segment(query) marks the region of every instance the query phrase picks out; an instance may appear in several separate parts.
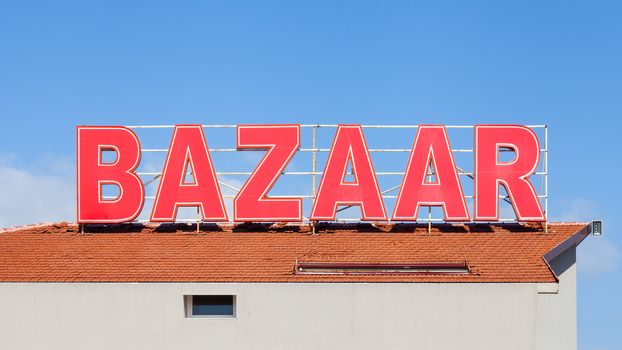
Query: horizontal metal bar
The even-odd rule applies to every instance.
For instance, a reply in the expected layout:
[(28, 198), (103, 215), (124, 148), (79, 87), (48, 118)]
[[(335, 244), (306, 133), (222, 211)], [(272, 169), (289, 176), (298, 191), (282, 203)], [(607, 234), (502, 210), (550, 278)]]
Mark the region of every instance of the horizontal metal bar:
[(328, 148), (300, 148), (299, 151), (302, 152), (328, 152), (331, 150)]
[[(417, 128), (420, 126), (418, 125), (362, 125), (363, 128)], [(475, 125), (443, 125), (448, 129), (471, 129), (475, 127)], [(526, 125), (526, 127), (533, 128), (544, 128), (547, 126), (545, 125)]]
[[(253, 173), (251, 172), (216, 172), (216, 175), (250, 175)], [(161, 175), (161, 172), (137, 172), (136, 174), (140, 176), (154, 176)], [(300, 174), (295, 174), (283, 173), (286, 175), (298, 175)], [(186, 175), (193, 175), (190, 173), (186, 173)]]
[(173, 128), (176, 126), (174, 125), (131, 125), (129, 126), (125, 126), (126, 128), (133, 129), (152, 129), (169, 128)]
[[(361, 125), (362, 128), (385, 129), (411, 129), (418, 128), (420, 125), (378, 125), (371, 124), (367, 125)], [(176, 125), (129, 125), (131, 126), (124, 126), (131, 129), (151, 129), (170, 128), (174, 128)], [(301, 128), (337, 128), (340, 124), (301, 124)], [(202, 128), (236, 128), (238, 124), (202, 124)], [(474, 125), (443, 125), (448, 129), (470, 129), (474, 128)], [(525, 126), (533, 129), (546, 128), (546, 125), (527, 125)]]
[(141, 149), (141, 152), (153, 153), (154, 152), (161, 152), (165, 153), (168, 152), (168, 149), (152, 149), (145, 148)]
[[(463, 176), (474, 176), (474, 173), (472, 172), (459, 172), (458, 175)], [(535, 172), (530, 175), (530, 176), (533, 175), (549, 175), (545, 172)], [(433, 173), (432, 175), (434, 175)]]
[[(298, 198), (309, 199), (313, 199), (316, 197), (313, 195), (272, 195), (267, 198)], [(101, 197), (105, 200), (113, 200), (119, 198), (116, 196), (108, 196), (106, 195)], [(382, 198), (387, 199), (395, 199), (399, 196), (395, 195), (382, 195)], [(221, 195), (225, 199), (230, 199), (235, 198), (235, 195)], [(148, 200), (154, 200), (156, 196), (145, 196), (144, 198)], [(503, 196), (501, 195), (497, 197), (500, 199), (510, 199), (510, 196)], [(467, 199), (472, 199), (475, 197), (471, 195), (465, 195), (464, 198)], [(538, 195), (537, 198), (548, 198), (548, 195)], [(424, 206), (426, 205), (421, 205)]]
[[(272, 195), (267, 198), (304, 198), (312, 199), (316, 197), (309, 195)], [(101, 197), (105, 200), (112, 200), (117, 199), (117, 196), (103, 196)], [(227, 199), (231, 199), (235, 198), (235, 195), (222, 195), (222, 198)], [(154, 200), (156, 196), (145, 196), (144, 199), (149, 200)]]
[[(322, 175), (324, 172), (300, 171), (282, 172), (281, 175)], [(403, 176), (405, 172), (393, 171), (380, 171), (374, 173), (377, 175), (398, 175)], [(253, 172), (216, 172), (216, 175), (251, 175)], [(140, 176), (154, 176), (161, 175), (161, 172), (137, 172), (136, 174)], [(473, 172), (459, 172), (458, 175), (463, 176), (473, 176)], [(531, 175), (547, 175), (547, 172), (535, 172)], [(346, 174), (352, 174), (350, 171)], [(191, 175), (191, 173), (187, 173), (186, 175)]]
[[(368, 150), (371, 153), (407, 153), (412, 152), (410, 148), (381, 149), (373, 148)], [(248, 152), (253, 150), (240, 150), (233, 148), (214, 148), (208, 150), (211, 152)], [(297, 151), (302, 152), (328, 152), (331, 150), (328, 148), (301, 148)], [(162, 148), (145, 148), (140, 151), (150, 153), (158, 153), (156, 152), (164, 153), (168, 152), (168, 149)], [(475, 151), (472, 149), (452, 149), (452, 152), (457, 153), (471, 153)], [(500, 149), (499, 152), (510, 152), (513, 150), (505, 149)], [(540, 152), (547, 152), (547, 149), (540, 149)]]
[[(130, 126), (125, 126), (126, 128), (135, 129), (171, 129), (175, 127), (175, 125), (132, 125)], [(235, 128), (238, 126), (234, 124), (216, 124), (214, 125), (202, 124), (203, 129), (204, 128)]]
[[(421, 125), (416, 124), (410, 125), (389, 125), (367, 124), (362, 124), (362, 128), (392, 129), (398, 128), (409, 129), (417, 128)], [(339, 126), (339, 124), (301, 124), (300, 126), (303, 128), (335, 128)], [(443, 125), (449, 129), (470, 129), (474, 128), (474, 125)], [(532, 128), (546, 128), (546, 125), (526, 125), (527, 127)]]

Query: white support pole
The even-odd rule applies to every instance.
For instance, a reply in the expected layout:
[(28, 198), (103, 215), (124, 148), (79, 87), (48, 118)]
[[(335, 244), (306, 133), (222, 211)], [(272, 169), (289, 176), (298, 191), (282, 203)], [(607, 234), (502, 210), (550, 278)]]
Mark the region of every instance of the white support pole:
[[(315, 201), (316, 195), (316, 183), (317, 179), (316, 160), (316, 134), (317, 126), (312, 127), (312, 150), (313, 148), (312, 157), (312, 193), (313, 201)], [(315, 234), (316, 232), (315, 223), (311, 222), (312, 229), (312, 233)]]
[(548, 165), (548, 126), (544, 125), (544, 150), (545, 148), (544, 155), (544, 181), (545, 187), (544, 191), (545, 199), (544, 198), (545, 206), (545, 233), (548, 233), (548, 219), (549, 215), (548, 208), (548, 174), (549, 170)]

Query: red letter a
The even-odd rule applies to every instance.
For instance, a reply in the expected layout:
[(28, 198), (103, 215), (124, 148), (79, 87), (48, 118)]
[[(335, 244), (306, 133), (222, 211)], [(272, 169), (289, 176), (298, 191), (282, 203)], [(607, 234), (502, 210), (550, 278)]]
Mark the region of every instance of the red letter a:
[[(227, 216), (222, 197), (201, 125), (176, 125), (173, 135), (151, 215), (151, 221), (170, 222), (175, 221), (178, 207), (199, 207), (203, 221), (227, 221)], [(193, 181), (186, 182), (186, 168), (191, 169)]]
[[(469, 215), (454, 161), (445, 127), (440, 125), (421, 125), (418, 129), (398, 197), (393, 215), (393, 220), (416, 221), (420, 205), (431, 206), (442, 206), (444, 210), (444, 221), (469, 221)], [(434, 169), (435, 181), (431, 182), (425, 180), (431, 165)]]
[[(339, 125), (331, 148), (311, 214), (311, 220), (335, 220), (338, 205), (356, 205), (361, 207), (362, 215), (362, 220), (387, 220), (386, 212), (365, 139), (360, 125)], [(345, 182), (347, 166), (351, 162), (354, 181)]]

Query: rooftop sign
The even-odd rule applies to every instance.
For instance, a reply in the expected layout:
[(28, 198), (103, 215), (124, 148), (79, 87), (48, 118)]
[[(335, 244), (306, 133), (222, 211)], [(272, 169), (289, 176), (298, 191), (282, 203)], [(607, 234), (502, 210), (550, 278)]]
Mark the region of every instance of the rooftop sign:
[[(401, 164), (401, 181), (391, 189), (382, 192), (377, 176), (390, 172), (376, 172), (370, 153), (384, 150), (369, 148), (364, 131), (374, 126), (348, 125), (323, 126), (334, 129), (331, 148), (323, 150), (316, 146), (316, 131), (322, 125), (275, 124), (223, 126), (235, 129), (235, 148), (227, 151), (261, 151), (263, 155), (232, 198), (232, 207), (228, 211), (220, 186), (234, 187), (222, 183), (213, 161), (205, 129), (213, 126), (184, 124), (164, 127), (173, 128), (169, 148), (160, 150), (143, 149), (135, 130), (141, 127), (105, 126), (77, 126), (77, 223), (121, 223), (138, 220), (146, 199), (154, 200), (147, 221), (156, 222), (179, 222), (178, 209), (185, 207), (196, 208), (200, 222), (291, 222), (339, 220), (338, 213), (345, 208), (358, 208), (358, 221), (421, 221), (420, 209), (435, 207), (442, 211), (442, 221), (500, 221), (499, 202), (504, 199), (511, 205), (517, 221), (545, 221), (546, 195), (539, 195), (529, 177), (542, 174), (546, 185), (546, 164), (540, 165), (542, 152), (546, 158), (546, 144), (543, 150), (534, 128), (520, 125), (479, 125), (461, 128), (472, 129), (472, 154), (473, 172), (466, 172), (457, 166), (450, 140), (446, 125), (401, 126), (412, 132), (410, 149), (395, 150), (409, 154), (407, 161)], [(302, 151), (311, 151), (313, 156), (313, 171), (301, 174), (313, 176), (312, 195), (275, 196), (269, 194), (295, 155)], [(138, 171), (142, 154), (149, 151), (162, 151), (166, 156), (160, 172), (147, 182), (141, 177), (148, 173)], [(301, 128), (312, 128), (312, 149), (301, 149)], [(316, 152), (328, 152), (322, 171), (316, 169)], [(145, 186), (158, 178), (159, 184), (153, 197), (146, 196)], [(472, 179), (472, 196), (466, 195), (461, 178)], [(386, 207), (387, 191), (397, 191), (392, 208)], [(116, 187), (116, 195), (107, 196), (103, 188)], [(511, 152), (512, 159), (502, 159), (501, 152)], [(309, 208), (303, 208), (303, 199), (311, 199)], [(467, 199), (473, 202), (471, 212), (467, 204)], [(545, 200), (544, 210), (540, 198)], [(310, 209), (308, 216), (302, 214)], [(320, 175), (319, 185), (315, 180)], [(499, 194), (502, 188), (506, 195)]]

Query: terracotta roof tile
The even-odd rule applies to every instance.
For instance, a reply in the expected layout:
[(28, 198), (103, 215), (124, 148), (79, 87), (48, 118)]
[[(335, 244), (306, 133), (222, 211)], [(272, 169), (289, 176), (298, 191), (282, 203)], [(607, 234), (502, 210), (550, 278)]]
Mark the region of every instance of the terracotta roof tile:
[[(83, 235), (75, 225), (53, 224), (8, 230), (0, 233), (0, 282), (555, 282), (556, 278), (543, 258), (546, 253), (582, 229), (586, 224), (569, 223), (565, 224), (549, 224), (548, 234), (538, 225), (435, 225), (429, 233), (427, 226), (407, 225), (331, 225), (318, 227), (318, 233), (312, 235), (308, 226), (284, 227), (243, 225), (234, 227), (203, 226), (198, 234), (195, 226), (183, 225), (164, 225), (153, 227), (134, 225), (89, 227)], [(438, 274), (408, 274), (340, 275), (294, 274), (296, 261), (314, 262), (407, 263), (467, 262), (471, 272), (464, 275)]]

